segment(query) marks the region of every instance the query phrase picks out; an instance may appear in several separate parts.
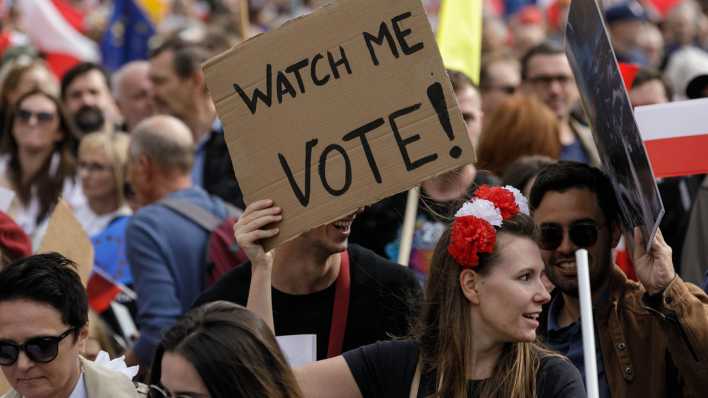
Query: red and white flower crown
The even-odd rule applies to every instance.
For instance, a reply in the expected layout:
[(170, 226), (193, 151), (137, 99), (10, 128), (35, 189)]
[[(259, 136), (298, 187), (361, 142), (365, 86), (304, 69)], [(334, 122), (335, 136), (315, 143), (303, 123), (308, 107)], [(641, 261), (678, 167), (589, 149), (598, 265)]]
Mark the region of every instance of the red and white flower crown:
[(493, 187), (486, 185), (481, 185), (475, 192), (472, 198), (464, 204), (457, 212), (451, 228), (451, 237), (448, 247), (448, 252), (458, 264), (464, 268), (474, 268), (479, 264), (479, 253), (492, 253), (496, 240), (496, 229), (502, 226), (503, 221), (513, 217), (520, 212), (529, 216), (528, 201), (519, 190), (511, 186), (499, 187)]

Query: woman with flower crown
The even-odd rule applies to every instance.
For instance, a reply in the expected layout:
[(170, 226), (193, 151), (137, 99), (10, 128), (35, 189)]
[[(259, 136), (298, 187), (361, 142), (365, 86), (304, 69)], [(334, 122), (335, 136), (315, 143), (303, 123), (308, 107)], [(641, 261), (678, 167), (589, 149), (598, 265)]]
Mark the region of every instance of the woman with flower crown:
[[(536, 343), (536, 330), (542, 305), (548, 302), (550, 297), (543, 284), (544, 265), (536, 241), (536, 227), (529, 216), (526, 199), (515, 188), (482, 186), (458, 211), (453, 222), (440, 239), (435, 251), (426, 290), (426, 298), (415, 331), (408, 339), (375, 343), (296, 370), (296, 376), (306, 397), (512, 397), (516, 398), (585, 397), (585, 392), (579, 372), (566, 358), (545, 349)], [(280, 213), (280, 209), (265, 201), (252, 203), (235, 227), (241, 249), (262, 260), (253, 264), (253, 281), (269, 281), (270, 263), (257, 239), (277, 235), (277, 229), (264, 227), (270, 218)], [(272, 320), (269, 285), (252, 283), (248, 306), (268, 321)]]

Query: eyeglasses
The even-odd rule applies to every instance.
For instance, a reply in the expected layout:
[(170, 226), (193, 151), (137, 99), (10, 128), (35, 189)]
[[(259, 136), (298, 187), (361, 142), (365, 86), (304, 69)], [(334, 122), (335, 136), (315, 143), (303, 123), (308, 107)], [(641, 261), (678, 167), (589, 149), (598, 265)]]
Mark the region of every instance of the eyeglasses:
[(17, 361), (20, 351), (24, 351), (28, 358), (35, 363), (47, 363), (52, 361), (58, 356), (58, 346), (61, 341), (77, 329), (72, 328), (57, 336), (41, 336), (31, 338), (21, 345), (11, 341), (0, 341), (0, 365), (5, 366), (12, 366)]
[(101, 164), (96, 162), (86, 162), (78, 161), (78, 167), (79, 171), (84, 170), (88, 172), (103, 172), (111, 170), (112, 166), (110, 165)]
[(56, 116), (55, 113), (39, 111), (40, 112), (34, 112), (24, 109), (19, 109), (16, 113), (17, 120), (23, 123), (29, 123), (34, 115), (36, 118), (38, 124), (46, 124), (52, 122)]
[[(587, 248), (592, 246), (597, 242), (599, 230), (602, 227), (592, 221), (578, 221), (570, 224), (568, 228), (569, 240), (576, 246), (582, 248)], [(560, 224), (554, 223), (544, 223), (540, 225), (541, 234), (540, 245), (543, 250), (556, 250), (562, 243), (564, 236), (564, 228)]]
[(160, 386), (156, 385), (150, 385), (149, 388), (148, 398), (207, 398), (208, 396), (204, 394), (195, 393), (191, 393), (179, 394), (174, 395), (164, 389)]
[(568, 75), (541, 75), (537, 76), (528, 78), (528, 81), (534, 84), (543, 85), (547, 86), (556, 81), (560, 83), (561, 85), (565, 85), (573, 81), (573, 77)]

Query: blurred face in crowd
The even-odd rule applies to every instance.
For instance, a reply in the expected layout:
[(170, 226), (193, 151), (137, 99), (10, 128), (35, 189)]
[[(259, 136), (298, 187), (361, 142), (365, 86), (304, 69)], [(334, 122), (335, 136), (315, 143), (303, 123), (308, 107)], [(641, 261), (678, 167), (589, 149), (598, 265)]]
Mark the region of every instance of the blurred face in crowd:
[(40, 93), (24, 98), (17, 106), (12, 131), (16, 142), (20, 151), (24, 151), (30, 153), (47, 153), (51, 151), (56, 143), (62, 140), (63, 134), (59, 128), (59, 116), (58, 111), (54, 102)]
[(102, 147), (94, 146), (82, 147), (79, 153), (79, 159), (78, 166), (82, 189), (85, 195), (89, 201), (112, 199), (117, 197), (117, 192), (116, 179), (113, 170), (113, 166), (110, 157)]
[(67, 111), (81, 131), (85, 132), (96, 131), (103, 128), (107, 120), (112, 120), (115, 113), (115, 103), (102, 73), (97, 70), (92, 70), (79, 76), (67, 87), (64, 101)]
[(567, 118), (572, 107), (579, 98), (579, 94), (574, 79), (570, 65), (565, 54), (538, 54), (528, 60), (527, 75), (524, 85), (529, 94), (535, 95), (545, 103), (560, 118)]
[(616, 52), (627, 52), (640, 48), (640, 38), (644, 32), (644, 28), (645, 22), (638, 20), (630, 20), (628, 21), (621, 21), (615, 22), (609, 26), (613, 47)]
[(640, 85), (633, 86), (629, 93), (629, 98), (633, 107), (640, 106), (665, 103), (669, 101), (663, 83), (659, 80), (649, 80)]
[[(605, 218), (599, 206), (596, 194), (585, 188), (571, 188), (564, 192), (550, 191), (545, 194), (540, 204), (533, 214), (534, 221), (542, 231), (541, 250), (548, 276), (552, 283), (563, 292), (572, 296), (577, 296), (578, 287), (575, 251), (582, 248), (588, 249), (590, 278), (593, 291), (601, 287), (608, 277), (612, 266), (611, 249), (617, 244), (619, 236)], [(556, 236), (560, 243), (554, 248), (547, 246), (544, 241), (554, 241), (549, 236)], [(593, 244), (578, 246), (578, 239), (570, 238), (575, 234), (582, 236), (584, 240)], [(595, 239), (587, 238), (595, 234)]]
[(485, 114), (491, 115), (496, 108), (505, 100), (516, 93), (519, 87), (521, 79), (518, 65), (514, 63), (505, 61), (499, 61), (488, 66), (486, 80), (481, 88), (482, 105), (482, 109)]
[(146, 62), (145, 64), (136, 65), (125, 74), (119, 83), (121, 87), (117, 87), (117, 93), (116, 102), (125, 121), (129, 129), (130, 129), (146, 118), (154, 114), (153, 91), (152, 83), (149, 77), (149, 66)]
[(465, 85), (456, 93), (456, 97), (459, 109), (462, 114), (466, 124), (468, 136), (472, 143), (476, 143), (478, 139), (481, 129), (483, 115), (481, 109), (481, 103), (480, 96), (476, 88), (469, 85)]
[[(59, 341), (55, 358), (47, 363), (35, 362), (22, 350), (15, 363), (8, 366), (0, 366), (9, 384), (23, 397), (31, 398), (68, 397), (80, 376), (79, 354), (88, 333), (85, 326), (77, 336), (73, 331)], [(0, 341), (23, 344), (34, 338), (40, 337), (59, 336), (72, 328), (64, 323), (60, 313), (49, 305), (29, 300), (19, 299), (0, 302)], [(51, 354), (52, 350), (42, 343), (42, 351)]]
[(194, 93), (191, 79), (182, 79), (175, 73), (173, 62), (174, 56), (174, 52), (170, 50), (166, 50), (149, 60), (150, 64), (149, 77), (153, 85), (155, 106), (158, 113), (169, 114), (178, 118), (183, 119), (188, 118), (193, 110), (190, 100), (193, 99)]
[(664, 39), (659, 29), (655, 25), (646, 23), (644, 26), (637, 39), (637, 43), (642, 53), (646, 56), (650, 66), (654, 68), (659, 68), (661, 64), (664, 54)]
[(536, 340), (536, 330), (539, 325), (538, 319), (543, 305), (550, 300), (550, 296), (543, 282), (544, 266), (538, 245), (530, 239), (502, 232), (497, 235), (497, 241), (499, 257), (491, 266), (487, 275), (477, 274), (480, 280), (476, 283), (477, 297), (472, 299), (473, 307), (473, 318), (487, 336), (491, 336), (497, 342), (514, 342), (523, 341), (530, 342)]

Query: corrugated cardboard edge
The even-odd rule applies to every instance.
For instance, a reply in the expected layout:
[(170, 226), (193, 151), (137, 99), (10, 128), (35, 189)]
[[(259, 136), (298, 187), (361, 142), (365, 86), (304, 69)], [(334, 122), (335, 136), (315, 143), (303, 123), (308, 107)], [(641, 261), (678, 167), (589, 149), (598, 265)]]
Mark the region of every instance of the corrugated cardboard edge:
[(94, 252), (92, 244), (89, 238), (81, 225), (75, 217), (72, 210), (64, 201), (60, 199), (53, 211), (49, 219), (46, 233), (39, 248), (38, 253), (57, 252), (74, 261), (78, 267), (78, 272), (85, 287), (93, 267), (94, 257)]

